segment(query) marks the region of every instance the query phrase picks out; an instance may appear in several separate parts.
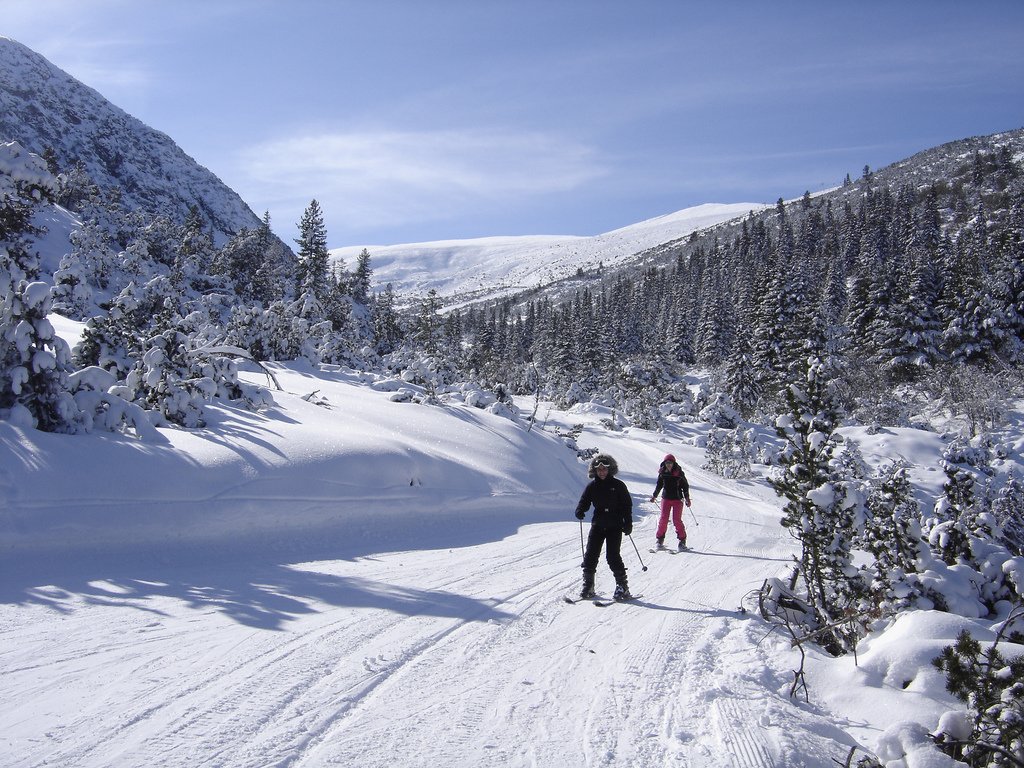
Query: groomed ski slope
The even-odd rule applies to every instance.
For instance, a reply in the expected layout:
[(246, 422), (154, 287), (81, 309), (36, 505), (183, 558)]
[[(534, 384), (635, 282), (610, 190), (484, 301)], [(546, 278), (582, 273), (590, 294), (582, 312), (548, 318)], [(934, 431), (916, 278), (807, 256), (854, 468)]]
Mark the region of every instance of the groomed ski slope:
[[(146, 578), (90, 579), (76, 587), (38, 588), (54, 604), (5, 612), (4, 701), (20, 701), (18, 716), (4, 718), (7, 738), (18, 734), (11, 765), (151, 766), (485, 765), (560, 766), (639, 765), (748, 766), (797, 765), (793, 755), (812, 755), (811, 744), (788, 744), (783, 705), (765, 697), (763, 659), (748, 655), (744, 617), (735, 611), (743, 594), (783, 566), (787, 549), (772, 506), (718, 488), (694, 471), (694, 494), (703, 524), (691, 530), (694, 551), (673, 557), (641, 551), (649, 570), (642, 572), (630, 547), (625, 553), (634, 586), (645, 592), (642, 602), (599, 609), (588, 604), (566, 605), (561, 595), (577, 589), (579, 542), (576, 522), (533, 524), (501, 541), (452, 549), (379, 553), (350, 560), (179, 569), (168, 563), (153, 568)], [(653, 539), (653, 505), (644, 504), (633, 540)], [(609, 592), (612, 580), (603, 564), (597, 583)], [(637, 489), (650, 484), (624, 473)]]
[[(768, 576), (784, 574), (795, 544), (779, 524), (779, 503), (763, 483), (727, 481), (699, 470), (703, 451), (686, 443), (688, 432), (607, 431), (597, 424), (600, 413), (562, 414), (563, 424), (587, 423), (578, 443), (615, 454), (634, 499), (640, 561), (627, 538), (623, 550), (633, 589), (643, 600), (604, 608), (562, 601), (579, 589), (580, 527), (571, 513), (587, 471), (557, 440), (478, 409), (391, 403), (381, 392), (316, 373), (279, 369), (278, 411), (257, 416), (224, 408), (219, 435), (170, 433), (171, 447), (140, 446), (154, 475), (147, 480), (127, 461), (108, 469), (106, 479), (78, 478), (80, 499), (59, 501), (61, 491), (20, 485), (74, 470), (56, 461), (69, 440), (91, 440), (90, 460), (102, 465), (113, 438), (55, 438), (5, 428), (0, 445), (25, 462), (0, 477), (7, 504), (4, 534), (27, 546), (47, 535), (56, 544), (6, 561), (0, 593), (0, 749), (3, 765), (225, 767), (574, 766), (825, 766), (846, 758), (853, 740), (819, 704), (792, 703), (788, 693), (797, 656), (779, 635), (768, 635), (755, 613), (739, 613), (740, 601)], [(692, 552), (651, 554), (657, 510), (648, 500), (658, 461), (671, 450), (688, 470), (694, 506), (685, 514)], [(101, 545), (76, 550), (69, 506), (115, 520)], [(173, 529), (175, 518), (201, 529), (203, 518), (236, 520), (240, 544), (195, 541)], [(436, 493), (440, 506), (431, 508), (430, 478), (442, 474), (469, 489), (497, 465), (490, 493)], [(457, 470), (421, 468), (419, 451), (433, 443), (441, 455), (460, 440), (467, 450)], [(296, 524), (335, 517), (345, 525), (303, 538), (292, 535), (288, 515)], [(133, 541), (132, 514), (158, 532), (147, 542)], [(382, 436), (403, 423), (401, 447), (389, 452)], [(607, 596), (614, 584), (602, 559), (596, 587)], [(258, 531), (240, 527), (242, 506), (264, 522)], [(301, 398), (314, 388), (333, 405), (323, 409)], [(327, 434), (363, 436), (339, 449)], [(177, 464), (183, 439), (195, 466)], [(377, 427), (376, 440), (360, 432), (363, 422)], [(490, 442), (490, 452), (470, 442), (469, 434)], [(399, 467), (400, 482), (385, 480)]]

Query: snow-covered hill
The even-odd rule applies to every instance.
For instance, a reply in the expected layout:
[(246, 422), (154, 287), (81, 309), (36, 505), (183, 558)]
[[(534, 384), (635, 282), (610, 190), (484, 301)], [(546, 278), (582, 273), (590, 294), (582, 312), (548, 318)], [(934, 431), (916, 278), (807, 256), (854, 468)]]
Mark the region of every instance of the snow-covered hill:
[(331, 250), (332, 257), (343, 259), (350, 268), (364, 247), (370, 254), (374, 285), (381, 288), (389, 284), (400, 294), (424, 295), (432, 289), (442, 296), (476, 300), (496, 297), (542, 286), (571, 276), (579, 270), (594, 270), (600, 265), (611, 267), (626, 262), (639, 253), (764, 208), (754, 203), (700, 205), (592, 237), (546, 236), (497, 237), (382, 246), (349, 246)]
[(255, 228), (261, 222), (237, 194), (212, 173), (183, 152), (169, 136), (151, 128), (109, 102), (96, 91), (73, 78), (30, 49), (14, 40), (0, 36), (0, 141), (16, 140), (29, 151), (42, 155), (46, 148), (52, 148), (63, 171), (81, 161), (92, 180), (103, 189), (116, 190), (125, 209), (168, 215), (173, 221), (183, 221), (191, 206), (197, 206), (213, 226), (218, 243), (244, 227)]

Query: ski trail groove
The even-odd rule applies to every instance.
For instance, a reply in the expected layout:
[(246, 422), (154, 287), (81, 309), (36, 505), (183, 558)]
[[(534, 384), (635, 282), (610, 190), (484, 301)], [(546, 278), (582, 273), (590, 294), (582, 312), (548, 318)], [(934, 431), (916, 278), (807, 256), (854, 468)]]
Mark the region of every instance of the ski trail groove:
[(710, 716), (713, 722), (717, 725), (723, 750), (732, 757), (735, 768), (778, 768), (778, 765), (770, 753), (766, 739), (757, 726), (758, 716), (748, 702), (740, 699), (725, 697), (714, 700), (712, 704)]

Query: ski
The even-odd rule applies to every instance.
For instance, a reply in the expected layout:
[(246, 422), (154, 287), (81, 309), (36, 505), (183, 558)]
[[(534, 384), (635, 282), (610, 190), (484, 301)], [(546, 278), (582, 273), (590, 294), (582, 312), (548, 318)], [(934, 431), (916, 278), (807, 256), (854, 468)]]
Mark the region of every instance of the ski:
[(681, 551), (685, 551), (689, 549), (687, 546), (684, 550), (679, 550), (666, 547), (659, 548), (653, 548), (649, 549), (650, 554), (651, 553), (665, 552), (669, 554), (677, 554)]
[(578, 597), (572, 597), (567, 595), (563, 597), (563, 598), (566, 603), (571, 604), (576, 604), (580, 602), (593, 602), (602, 599), (598, 596), (590, 597), (586, 598)]
[(636, 601), (642, 598), (642, 594), (638, 595), (632, 595), (628, 598), (623, 599), (603, 600), (594, 600), (593, 604), (598, 607), (606, 607), (618, 603), (626, 603)]

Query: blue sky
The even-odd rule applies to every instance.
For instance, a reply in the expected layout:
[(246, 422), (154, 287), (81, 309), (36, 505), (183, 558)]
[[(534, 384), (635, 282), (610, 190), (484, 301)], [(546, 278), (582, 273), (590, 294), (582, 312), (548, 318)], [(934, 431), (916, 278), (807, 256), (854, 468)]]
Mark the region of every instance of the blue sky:
[(303, 210), (314, 197), (323, 207), (331, 247), (521, 234), (592, 235), (701, 203), (770, 202), (825, 188), (946, 141), (1024, 127), (1024, 3), (1019, 0), (830, 2), (522, 0), (2, 0), (0, 32), (32, 48), (142, 121), (170, 135), (183, 149), (234, 188), (259, 215), (269, 209), (276, 232), (290, 242)]

